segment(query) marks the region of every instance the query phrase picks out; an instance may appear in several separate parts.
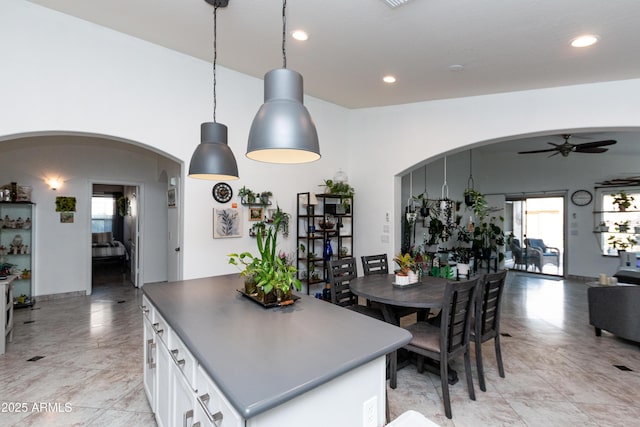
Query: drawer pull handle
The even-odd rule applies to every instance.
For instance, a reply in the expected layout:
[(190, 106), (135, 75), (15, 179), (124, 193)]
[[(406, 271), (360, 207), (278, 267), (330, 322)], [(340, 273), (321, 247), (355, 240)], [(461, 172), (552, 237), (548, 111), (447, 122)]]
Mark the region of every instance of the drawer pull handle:
[(156, 368), (156, 364), (153, 360), (152, 355), (152, 351), (156, 346), (156, 345), (153, 341), (153, 339), (149, 339), (147, 342), (147, 364), (150, 369)]
[(185, 363), (185, 359), (178, 359), (177, 357), (179, 353), (179, 350), (177, 349), (173, 349), (175, 350), (171, 350), (171, 356), (175, 363), (179, 366), (184, 366), (186, 362)]
[(200, 405), (205, 413), (210, 422), (214, 424), (217, 427), (218, 427), (223, 419), (223, 414), (219, 411), (214, 414), (211, 413), (206, 403), (208, 403), (210, 399), (209, 394), (204, 394), (201, 396), (197, 396), (197, 400)]
[(191, 408), (191, 410), (186, 411), (183, 416), (183, 427), (188, 427), (188, 419), (193, 418), (194, 414), (194, 412)]
[(159, 323), (154, 323), (152, 326), (157, 335), (162, 335), (163, 331), (163, 329), (159, 329)]
[(145, 306), (141, 305), (139, 305), (140, 310), (145, 314), (148, 314), (149, 313), (149, 309)]

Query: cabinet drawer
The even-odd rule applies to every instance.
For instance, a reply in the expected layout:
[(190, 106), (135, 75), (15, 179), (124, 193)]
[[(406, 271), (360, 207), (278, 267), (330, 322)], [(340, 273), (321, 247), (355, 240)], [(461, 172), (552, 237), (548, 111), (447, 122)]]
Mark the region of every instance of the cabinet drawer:
[(196, 378), (197, 396), (197, 402), (205, 414), (207, 420), (202, 420), (204, 425), (214, 425), (217, 427), (240, 427), (244, 425), (243, 419), (230, 404), (202, 367), (198, 366)]
[(167, 323), (157, 310), (153, 310), (152, 325), (153, 329), (157, 336), (162, 342), (164, 344), (168, 346), (168, 337), (170, 329)]
[(153, 319), (153, 317), (155, 310), (152, 304), (150, 303), (145, 295), (144, 296), (143, 294), (141, 303), (139, 307), (145, 319), (149, 321), (151, 323)]
[(197, 362), (194, 357), (186, 347), (176, 333), (172, 330), (170, 330), (169, 335), (168, 347), (174, 363), (177, 369), (182, 372), (192, 390), (196, 390), (196, 383), (195, 379)]

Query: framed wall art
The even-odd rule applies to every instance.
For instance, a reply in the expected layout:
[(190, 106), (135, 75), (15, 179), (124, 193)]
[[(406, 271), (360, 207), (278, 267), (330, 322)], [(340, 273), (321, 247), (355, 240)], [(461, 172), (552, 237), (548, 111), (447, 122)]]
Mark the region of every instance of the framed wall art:
[(249, 221), (260, 221), (264, 219), (264, 208), (260, 207), (250, 207), (249, 210)]
[(236, 208), (218, 209), (213, 208), (213, 238), (225, 238), (242, 237), (242, 233), (241, 210)]

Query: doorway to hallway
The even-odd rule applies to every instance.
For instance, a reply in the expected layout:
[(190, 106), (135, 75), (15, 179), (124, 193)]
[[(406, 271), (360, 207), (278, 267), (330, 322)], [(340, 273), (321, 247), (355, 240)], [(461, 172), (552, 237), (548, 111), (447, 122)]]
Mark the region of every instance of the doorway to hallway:
[[(508, 245), (507, 249), (510, 256), (505, 264), (508, 268), (521, 269), (534, 273), (558, 276), (564, 276), (565, 243), (565, 194), (548, 194), (540, 195), (527, 193), (517, 196), (507, 196), (505, 204), (505, 235), (514, 240), (515, 247)], [(520, 255), (516, 254), (518, 245), (522, 248)]]

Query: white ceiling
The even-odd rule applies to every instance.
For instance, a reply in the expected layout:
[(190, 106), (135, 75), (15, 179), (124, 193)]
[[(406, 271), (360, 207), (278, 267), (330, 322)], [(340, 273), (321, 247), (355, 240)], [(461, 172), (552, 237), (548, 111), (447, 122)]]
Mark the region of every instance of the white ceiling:
[[(287, 66), (303, 74), (306, 94), (350, 108), (369, 107), (466, 96), (640, 77), (640, 37), (637, 29), (640, 18), (640, 0), (414, 0), (393, 10), (381, 0), (288, 0), (287, 5), (287, 31), (304, 28), (311, 37), (304, 44), (287, 37)], [(33, 2), (211, 62), (213, 56), (213, 7), (203, 0), (28, 0)], [(269, 70), (282, 67), (282, 3), (278, 0), (229, 0), (229, 7), (218, 10), (218, 62), (225, 67), (260, 78)], [(602, 41), (593, 47), (579, 50), (568, 46), (571, 39), (583, 33), (596, 33)], [(380, 80), (386, 73), (393, 73), (399, 81), (393, 85), (384, 85)], [(464, 65), (463, 71), (450, 71), (448, 67), (455, 64)]]

